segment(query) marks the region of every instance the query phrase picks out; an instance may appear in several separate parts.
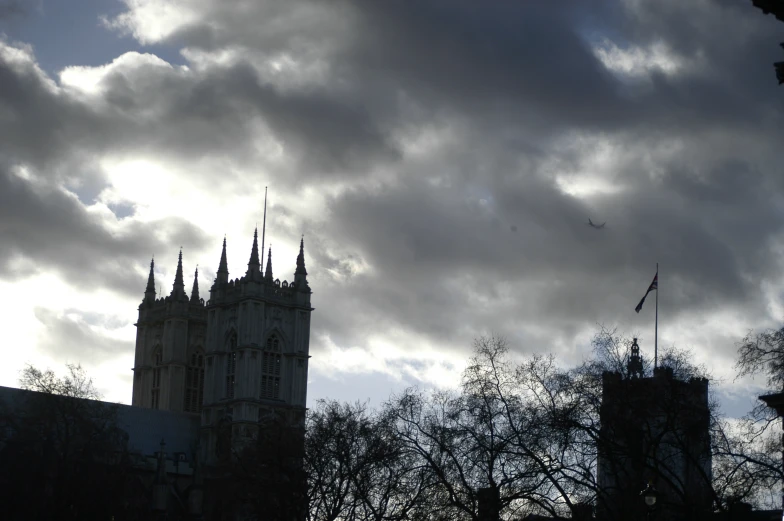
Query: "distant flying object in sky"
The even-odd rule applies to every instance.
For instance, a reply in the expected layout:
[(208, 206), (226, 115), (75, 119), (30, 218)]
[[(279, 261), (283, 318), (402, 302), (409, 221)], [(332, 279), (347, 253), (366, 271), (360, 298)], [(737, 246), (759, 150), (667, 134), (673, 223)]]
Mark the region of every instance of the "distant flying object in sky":
[(591, 219), (589, 217), (588, 221), (588, 225), (594, 228), (599, 229), (603, 228), (605, 226), (606, 222), (596, 225), (598, 224), (593, 223)]

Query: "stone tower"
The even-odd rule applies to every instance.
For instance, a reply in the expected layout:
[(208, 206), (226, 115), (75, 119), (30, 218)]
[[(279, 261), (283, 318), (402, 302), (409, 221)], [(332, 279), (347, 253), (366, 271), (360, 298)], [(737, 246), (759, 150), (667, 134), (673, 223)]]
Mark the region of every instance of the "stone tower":
[(190, 299), (186, 294), (184, 287), (182, 261), (182, 251), (180, 251), (173, 288), (169, 296), (156, 299), (153, 260), (150, 265), (150, 271), (144, 298), (139, 308), (135, 354), (132, 402), (133, 406), (192, 413), (200, 413), (204, 387), (204, 351), (207, 327), (205, 302), (199, 297), (198, 282), (198, 269), (195, 273)]
[(637, 342), (635, 338), (626, 378), (617, 372), (604, 372), (600, 416), (601, 430), (597, 468), (598, 501), (597, 517), (606, 520), (644, 518), (645, 508), (639, 495), (649, 481), (659, 492), (657, 520), (699, 520), (710, 514), (712, 508), (711, 481), (712, 477), (709, 428), (710, 416), (708, 396), (708, 379), (692, 378), (687, 381), (676, 379), (671, 368), (661, 367), (655, 369), (653, 377), (644, 377)]
[(247, 270), (241, 278), (229, 279), (225, 239), (216, 278), (210, 290), (210, 298), (206, 305), (205, 380), (200, 447), (202, 460), (209, 465), (226, 457), (228, 448), (254, 436), (258, 425), (272, 413), (282, 416), (290, 423), (303, 423), (306, 401), (311, 305), (311, 291), (308, 284), (304, 258), (304, 239), (300, 244), (293, 281), (274, 279), (270, 247), (264, 271), (260, 261), (257, 232), (255, 231)]

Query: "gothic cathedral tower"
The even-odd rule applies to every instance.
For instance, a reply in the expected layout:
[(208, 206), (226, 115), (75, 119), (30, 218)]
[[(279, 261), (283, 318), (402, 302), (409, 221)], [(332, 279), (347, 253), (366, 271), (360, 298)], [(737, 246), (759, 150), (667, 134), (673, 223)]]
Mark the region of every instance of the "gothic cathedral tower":
[(201, 442), (203, 460), (208, 464), (221, 457), (219, 439), (240, 439), (252, 436), (256, 425), (272, 412), (282, 414), (290, 423), (304, 422), (306, 400), (311, 308), (310, 301), (311, 294), (304, 259), (304, 241), (300, 241), (300, 250), (292, 283), (273, 278), (271, 248), (263, 274), (258, 251), (257, 232), (255, 232), (247, 271), (242, 278), (230, 280), (227, 265), (225, 240), (216, 279), (210, 291), (210, 299), (206, 305), (207, 329), (205, 357), (206, 363)]
[(304, 240), (301, 240), (293, 281), (273, 279), (271, 248), (263, 274), (259, 255), (257, 231), (255, 232), (247, 271), (243, 277), (229, 281), (225, 238), (216, 278), (210, 290), (210, 299), (206, 303), (199, 297), (197, 269), (190, 298), (185, 294), (180, 253), (173, 289), (168, 297), (156, 299), (153, 262), (143, 301), (139, 307), (132, 400), (134, 406), (190, 413), (201, 413), (201, 460), (208, 465), (220, 459), (218, 440), (228, 438), (236, 441), (253, 436), (254, 428), (273, 411), (295, 425), (303, 423), (306, 403), (311, 307), (311, 295), (304, 258)]
[(170, 295), (164, 298), (156, 299), (154, 275), (154, 260), (150, 265), (150, 272), (144, 298), (139, 307), (135, 356), (132, 401), (133, 406), (182, 412), (197, 413), (201, 410), (204, 384), (204, 348), (206, 336), (206, 312), (204, 300), (199, 298), (198, 281), (198, 269), (195, 274), (190, 298), (185, 294), (182, 265), (182, 252), (180, 251), (173, 289)]

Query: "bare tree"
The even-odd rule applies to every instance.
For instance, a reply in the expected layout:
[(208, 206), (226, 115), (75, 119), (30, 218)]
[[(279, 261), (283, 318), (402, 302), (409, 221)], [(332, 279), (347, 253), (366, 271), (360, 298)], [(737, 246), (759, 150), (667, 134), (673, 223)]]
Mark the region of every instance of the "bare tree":
[(374, 415), (370, 421), (364, 423), (359, 431), (359, 441), (356, 445), (356, 471), (352, 476), (354, 494), (359, 502), (360, 518), (375, 521), (395, 521), (415, 518), (422, 513), (424, 504), (423, 500), (430, 484), (427, 468), (411, 453), (407, 451), (395, 428), (394, 417), (386, 411)]
[[(759, 505), (780, 506), (780, 498), (772, 492), (773, 488), (784, 479), (781, 464), (782, 441), (780, 435), (770, 428), (778, 419), (776, 412), (764, 403), (760, 402), (732, 428), (733, 434), (724, 444), (725, 450), (733, 455), (733, 465), (727, 467), (726, 472), (735, 476), (734, 487), (728, 487), (731, 493), (740, 498)], [(736, 378), (761, 374), (765, 376), (767, 384), (773, 390), (784, 390), (784, 328), (767, 330), (757, 334), (750, 332), (740, 341), (738, 348), (738, 358), (736, 364), (737, 374)]]
[[(656, 379), (649, 359), (642, 359), (642, 379), (633, 379), (628, 370), (628, 353), (632, 340), (603, 327), (594, 338), (594, 354), (577, 368), (561, 367), (554, 356), (535, 355), (514, 359), (503, 337), (478, 338), (458, 389), (425, 392), (412, 388), (390, 398), (380, 412), (369, 411), (364, 405), (322, 401), (308, 416), (305, 467), (308, 473), (309, 516), (312, 521), (355, 520), (480, 520), (481, 500), (502, 519), (518, 519), (530, 514), (578, 518), (595, 504), (607, 519), (624, 519), (641, 509), (637, 493), (654, 475), (663, 494), (662, 502), (673, 514), (697, 519), (741, 501), (760, 503), (760, 487), (768, 487), (779, 475), (775, 440), (758, 437), (753, 422), (745, 427), (721, 417), (716, 399), (708, 391), (706, 368), (695, 365), (690, 352), (669, 347), (662, 352)], [(617, 506), (597, 479), (600, 465), (630, 491), (628, 505)]]
[(362, 458), (359, 447), (360, 432), (368, 421), (364, 405), (358, 404), (343, 404), (333, 401), (320, 401), (315, 409), (309, 412), (307, 423), (307, 433), (305, 449), (305, 467), (308, 474), (308, 491), (310, 520), (315, 521), (331, 521), (339, 519), (353, 520), (358, 519), (359, 499), (353, 490), (354, 476), (359, 470), (358, 458)]
[[(666, 500), (675, 510), (694, 517), (715, 508), (722, 509), (744, 494), (743, 471), (731, 469), (740, 462), (736, 449), (743, 443), (720, 417), (716, 400), (706, 394), (705, 369), (694, 365), (689, 352), (670, 347), (661, 355), (662, 380), (641, 382), (640, 389), (659, 383), (662, 397), (648, 396), (648, 401), (620, 392), (610, 410), (603, 397), (608, 374), (627, 383), (628, 347), (632, 341), (603, 328), (594, 339), (594, 355), (578, 367), (570, 369), (559, 366), (554, 356), (529, 356), (513, 363), (503, 338), (480, 338), (475, 343), (475, 352), (458, 390), (427, 393), (409, 389), (387, 405), (396, 418), (398, 432), (405, 446), (429, 469), (433, 483), (427, 497), (431, 512), (453, 519), (478, 519), (478, 489), (498, 489), (501, 517), (516, 518), (531, 513), (568, 517), (584, 512), (587, 504), (599, 504), (607, 499), (600, 493), (597, 474), (600, 458), (610, 471), (642, 488), (641, 475), (657, 475), (661, 486), (671, 492)], [(643, 376), (651, 376), (653, 367), (643, 359)], [(717, 472), (707, 463), (712, 448)], [(685, 465), (691, 469), (687, 475), (680, 470)]]
[(92, 378), (88, 376), (80, 364), (66, 364), (67, 374), (63, 377), (59, 377), (50, 369), (43, 371), (29, 364), (22, 370), (19, 382), (22, 389), (53, 395), (92, 400), (101, 400), (101, 395), (95, 387)]
[(405, 448), (395, 428), (394, 419), (388, 412), (369, 411), (364, 403), (345, 404), (323, 400), (308, 415), (305, 459), (308, 478), (310, 520), (329, 521), (337, 519), (356, 520), (391, 521), (415, 518), (425, 495), (428, 475), (425, 468)]
[(770, 330), (757, 334), (749, 333), (741, 342), (738, 349), (738, 359), (736, 363), (738, 377), (762, 373), (766, 376), (768, 386), (773, 389), (784, 389), (784, 328), (776, 330)]
[[(389, 404), (397, 418), (398, 431), (406, 446), (429, 467), (434, 485), (429, 495), (431, 511), (442, 514), (445, 519), (479, 519), (479, 492), (482, 488), (497, 491), (499, 513), (520, 517), (532, 513), (559, 515), (571, 509), (573, 487), (565, 478), (561, 462), (552, 456), (563, 449), (569, 438), (556, 436), (546, 412), (540, 406), (544, 401), (553, 406), (555, 395), (543, 396), (551, 390), (533, 381), (545, 375), (532, 373), (511, 363), (508, 358), (508, 346), (503, 338), (492, 337), (475, 340), (475, 354), (464, 373), (460, 390), (453, 392), (446, 391), (425, 393), (410, 390), (397, 397)], [(539, 369), (548, 363), (538, 358), (532, 364)]]

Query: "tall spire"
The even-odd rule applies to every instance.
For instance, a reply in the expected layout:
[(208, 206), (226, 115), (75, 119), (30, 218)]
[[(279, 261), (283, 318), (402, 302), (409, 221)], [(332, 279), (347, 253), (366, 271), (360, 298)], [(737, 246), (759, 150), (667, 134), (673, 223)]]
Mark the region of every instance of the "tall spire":
[(198, 278), (198, 265), (195, 271), (192, 291), (190, 299), (192, 303), (193, 302), (198, 303), (200, 299), (199, 295)]
[(184, 286), (183, 274), (182, 265), (182, 249), (180, 249), (177, 268), (171, 296), (176, 298), (177, 297), (185, 297)]
[(307, 281), (307, 271), (305, 267), (304, 252), (304, 234), (301, 239), (299, 253), (296, 262), (296, 268), (294, 278), (294, 284), (298, 289), (305, 290), (309, 289)]
[(271, 247), (270, 245), (268, 252), (268, 257), (267, 261), (265, 274), (265, 278), (271, 281), (273, 276), (272, 272), (271, 251)]
[(258, 239), (257, 228), (255, 228), (251, 254), (248, 266), (247, 274), (257, 273), (260, 272), (260, 267), (258, 247)]
[(307, 270), (306, 272), (304, 257), (304, 234), (301, 239), (300, 248), (298, 256), (296, 262), (296, 268), (295, 275), (300, 274), (307, 275)]
[(228, 273), (226, 247), (226, 237), (224, 236), (222, 251), (219, 266), (217, 273), (217, 283), (228, 283)]
[(146, 288), (145, 293), (145, 301), (154, 301), (156, 296), (154, 274), (154, 257), (152, 257), (150, 265), (150, 270), (149, 274)]

